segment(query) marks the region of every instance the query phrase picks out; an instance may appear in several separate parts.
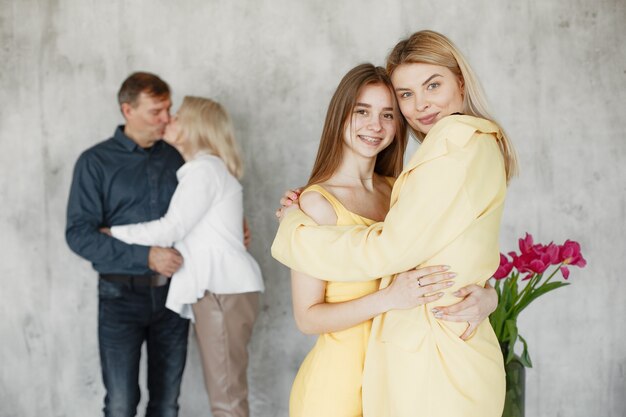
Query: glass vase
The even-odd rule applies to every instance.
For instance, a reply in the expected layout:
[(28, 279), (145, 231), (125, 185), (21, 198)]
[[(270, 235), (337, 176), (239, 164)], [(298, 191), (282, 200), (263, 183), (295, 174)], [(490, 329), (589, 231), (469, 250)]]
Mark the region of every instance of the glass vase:
[(507, 364), (505, 364), (506, 380), (506, 390), (504, 410), (502, 416), (505, 417), (524, 417), (525, 413), (525, 367), (520, 361), (518, 356), (514, 355), (513, 359)]

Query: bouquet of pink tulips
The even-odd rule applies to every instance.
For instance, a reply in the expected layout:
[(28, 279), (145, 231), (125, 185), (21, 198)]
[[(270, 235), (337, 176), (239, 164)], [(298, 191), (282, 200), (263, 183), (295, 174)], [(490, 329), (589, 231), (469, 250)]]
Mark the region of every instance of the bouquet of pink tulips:
[(515, 356), (514, 347), (518, 339), (523, 343), (523, 351), (519, 359), (522, 364), (527, 367), (532, 367), (532, 362), (529, 355), (526, 340), (518, 333), (517, 320), (520, 313), (533, 301), (541, 295), (570, 284), (562, 281), (552, 281), (559, 270), (564, 280), (568, 280), (571, 266), (582, 267), (586, 265), (578, 242), (567, 240), (561, 246), (551, 243), (547, 245), (535, 244), (531, 235), (527, 233), (524, 238), (519, 239), (519, 253), (509, 251), (508, 256), (501, 254), (500, 266), (494, 275), (495, 281), (495, 288), (498, 294), (499, 300), (497, 309), (491, 314), (490, 320), (505, 355), (505, 363), (509, 363)]

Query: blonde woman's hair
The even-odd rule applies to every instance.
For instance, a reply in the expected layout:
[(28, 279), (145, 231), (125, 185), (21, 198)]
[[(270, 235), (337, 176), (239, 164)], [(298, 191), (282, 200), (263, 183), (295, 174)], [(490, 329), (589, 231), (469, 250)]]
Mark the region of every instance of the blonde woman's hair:
[[(424, 30), (415, 33), (408, 38), (400, 41), (393, 49), (387, 59), (387, 71), (390, 77), (395, 69), (402, 64), (419, 63), (431, 64), (446, 67), (463, 83), (463, 113), (469, 115), (490, 120), (497, 124), (489, 113), (484, 93), (474, 72), (457, 47), (445, 36), (436, 32), (428, 30)], [(518, 165), (516, 153), (511, 141), (501, 127), (502, 137), (498, 143), (504, 158), (507, 182), (518, 173)], [(425, 135), (411, 128), (411, 130), (421, 143)]]
[(186, 137), (190, 145), (190, 151), (194, 154), (200, 151), (206, 151), (222, 159), (231, 174), (239, 179), (243, 174), (243, 165), (239, 150), (234, 135), (234, 129), (230, 117), (222, 105), (210, 99), (190, 96), (186, 96), (178, 112), (178, 116), (182, 135)]

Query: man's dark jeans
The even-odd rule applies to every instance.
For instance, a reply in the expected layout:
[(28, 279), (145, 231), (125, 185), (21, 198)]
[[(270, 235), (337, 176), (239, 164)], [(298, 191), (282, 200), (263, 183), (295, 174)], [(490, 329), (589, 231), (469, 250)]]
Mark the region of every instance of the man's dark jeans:
[(141, 347), (146, 340), (148, 359), (148, 380), (149, 400), (146, 412), (146, 417), (176, 417), (178, 413), (178, 400), (183, 372), (186, 360), (189, 320), (183, 319), (177, 314), (164, 307), (169, 285), (158, 287), (140, 286), (99, 279), (99, 318), (98, 322), (99, 344), (103, 381), (107, 392), (105, 398), (104, 413), (105, 417), (135, 417), (140, 397), (140, 391), (138, 382)]

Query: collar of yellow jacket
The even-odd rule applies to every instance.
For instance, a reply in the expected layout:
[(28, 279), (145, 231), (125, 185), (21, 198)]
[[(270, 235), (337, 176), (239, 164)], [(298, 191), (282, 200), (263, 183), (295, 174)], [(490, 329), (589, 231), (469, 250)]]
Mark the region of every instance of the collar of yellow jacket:
[(502, 137), (502, 133), (499, 127), (494, 123), (486, 119), (465, 115), (450, 115), (437, 122), (431, 129), (424, 139), (420, 146), (404, 169), (405, 171), (413, 169), (419, 165), (448, 153), (451, 146), (458, 148), (463, 148), (469, 141), (475, 132), (494, 134), (499, 141)]

